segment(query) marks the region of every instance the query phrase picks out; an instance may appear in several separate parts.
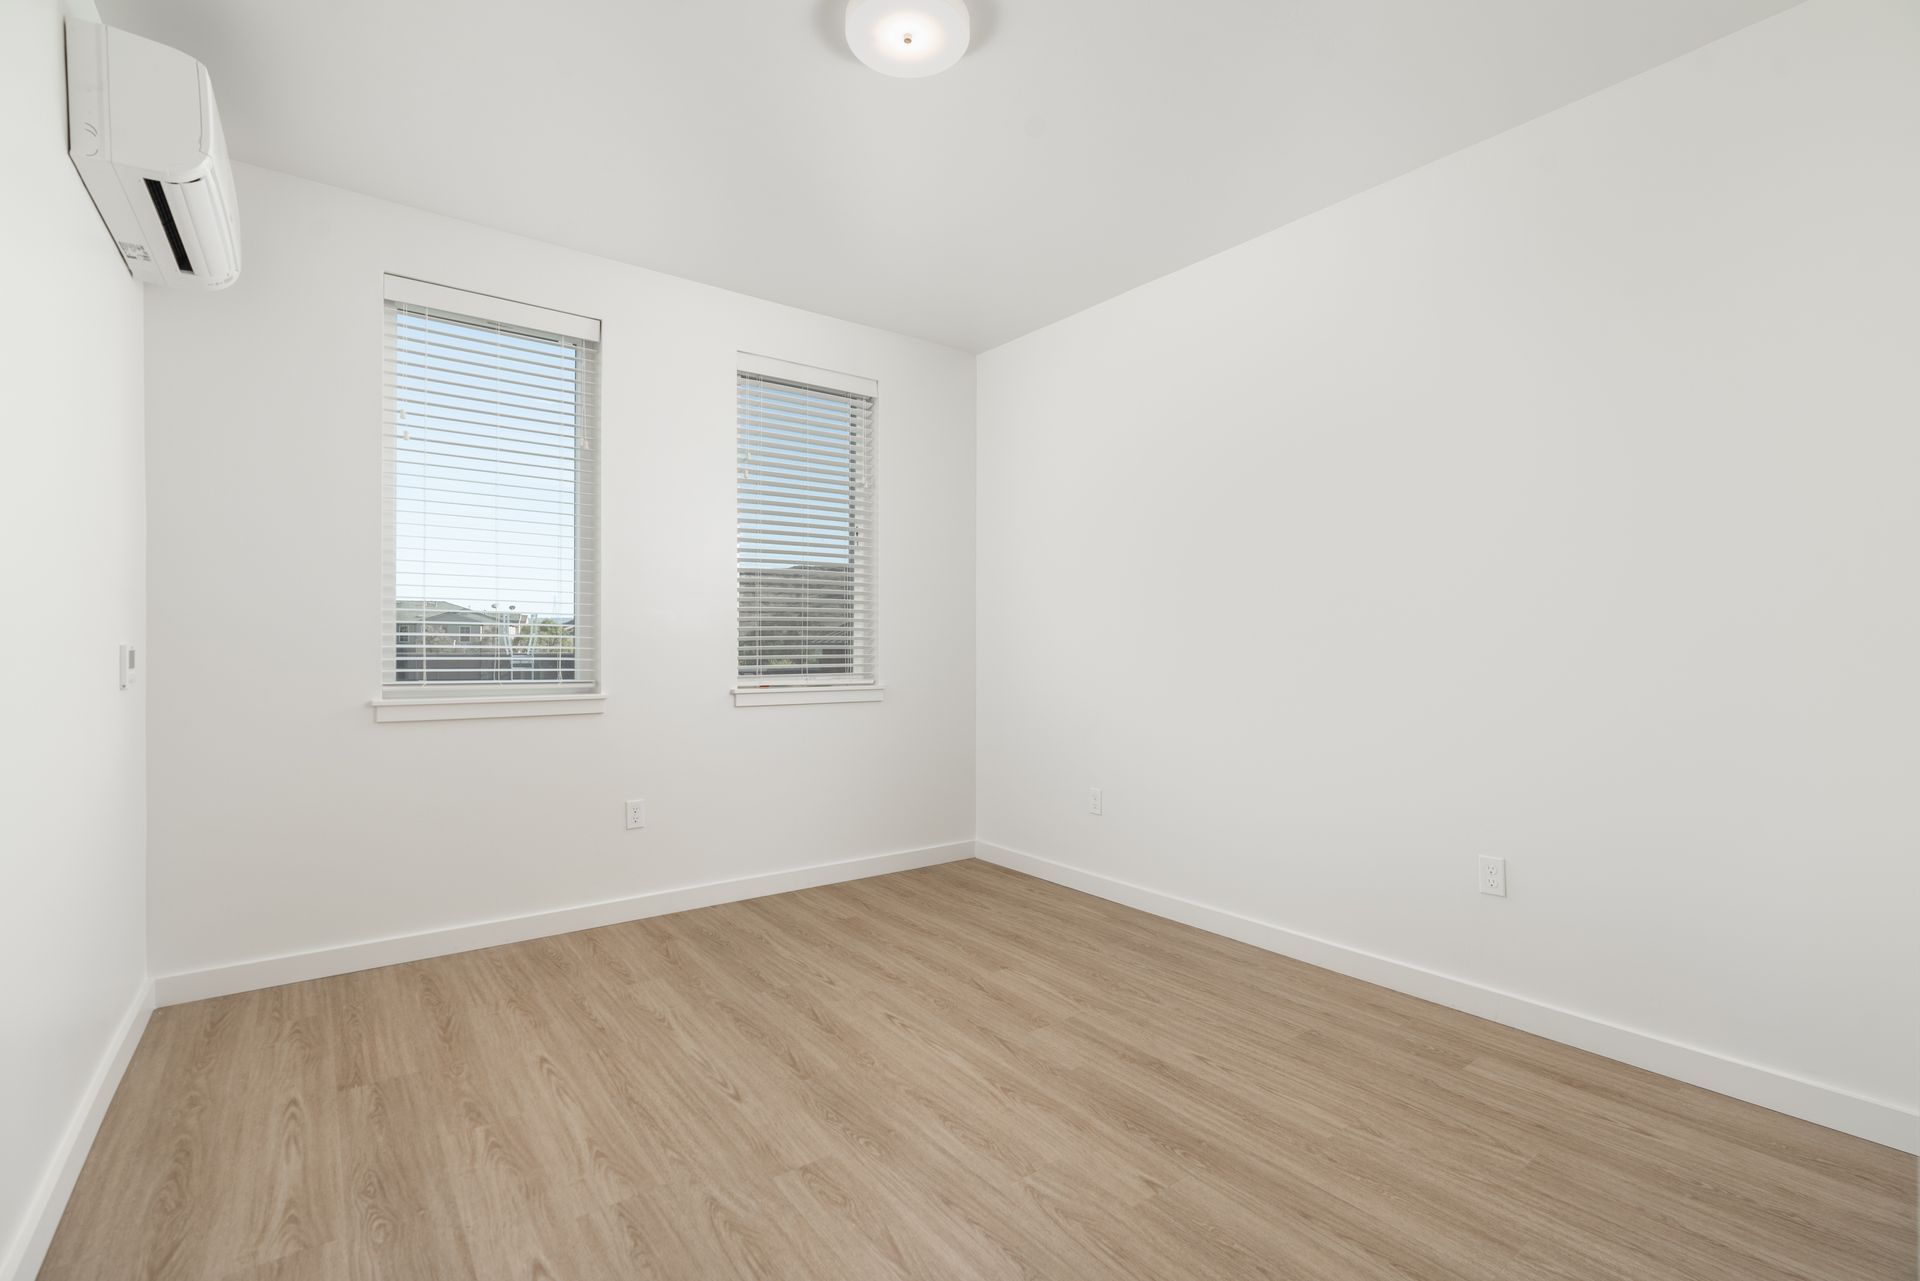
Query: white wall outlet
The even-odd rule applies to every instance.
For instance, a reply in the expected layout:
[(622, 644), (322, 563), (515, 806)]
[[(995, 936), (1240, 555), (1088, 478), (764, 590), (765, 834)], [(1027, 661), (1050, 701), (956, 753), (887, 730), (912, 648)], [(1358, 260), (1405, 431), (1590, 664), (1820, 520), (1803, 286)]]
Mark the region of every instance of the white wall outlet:
[(1090, 815), (1101, 816), (1104, 811), (1103, 789), (1097, 786), (1089, 787), (1089, 795), (1088, 802)]
[(1506, 882), (1506, 859), (1498, 857), (1482, 856), (1479, 859), (1479, 887), (1481, 893), (1496, 896), (1505, 897), (1507, 893)]
[(123, 643), (119, 647), (119, 684), (123, 690), (136, 682), (138, 672), (138, 658), (135, 646)]
[(641, 799), (630, 799), (625, 802), (625, 827), (629, 830), (644, 828), (646, 824), (645, 801)]

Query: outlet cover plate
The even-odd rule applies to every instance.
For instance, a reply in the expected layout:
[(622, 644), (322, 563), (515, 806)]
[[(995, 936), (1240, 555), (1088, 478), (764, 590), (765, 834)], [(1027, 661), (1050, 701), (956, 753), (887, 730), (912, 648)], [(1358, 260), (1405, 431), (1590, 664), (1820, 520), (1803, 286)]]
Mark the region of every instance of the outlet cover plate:
[(1500, 857), (1482, 856), (1479, 859), (1479, 888), (1481, 893), (1494, 896), (1505, 897), (1507, 893), (1506, 882), (1506, 860)]

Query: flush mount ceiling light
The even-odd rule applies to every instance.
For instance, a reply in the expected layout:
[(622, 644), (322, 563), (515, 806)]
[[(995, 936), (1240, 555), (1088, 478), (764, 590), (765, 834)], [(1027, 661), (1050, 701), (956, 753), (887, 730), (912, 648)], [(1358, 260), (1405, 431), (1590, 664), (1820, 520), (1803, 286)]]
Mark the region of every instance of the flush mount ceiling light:
[(851, 50), (866, 66), (893, 77), (925, 77), (953, 66), (967, 50), (970, 36), (970, 19), (964, 0), (849, 0), (846, 12), (846, 35)]

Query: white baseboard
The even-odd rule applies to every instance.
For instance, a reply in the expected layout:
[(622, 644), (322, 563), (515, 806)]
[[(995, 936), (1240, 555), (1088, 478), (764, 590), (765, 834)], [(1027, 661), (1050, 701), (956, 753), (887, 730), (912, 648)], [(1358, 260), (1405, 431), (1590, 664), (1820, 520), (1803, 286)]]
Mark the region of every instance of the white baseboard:
[(121, 1019), (56, 1150), (52, 1155), (15, 1238), (0, 1256), (0, 1281), (30, 1281), (38, 1272), (96, 1134), (155, 1006), (152, 981), (143, 980), (130, 1006)]
[(984, 842), (974, 842), (980, 859), (1540, 1036), (1906, 1152), (1920, 1152), (1920, 1114), (1912, 1110), (1520, 996), (1086, 870)]
[(647, 893), (626, 898), (331, 947), (155, 977), (155, 1003), (165, 1006), (582, 930), (665, 914), (934, 865), (973, 856), (973, 842), (963, 841), (913, 850), (872, 856)]

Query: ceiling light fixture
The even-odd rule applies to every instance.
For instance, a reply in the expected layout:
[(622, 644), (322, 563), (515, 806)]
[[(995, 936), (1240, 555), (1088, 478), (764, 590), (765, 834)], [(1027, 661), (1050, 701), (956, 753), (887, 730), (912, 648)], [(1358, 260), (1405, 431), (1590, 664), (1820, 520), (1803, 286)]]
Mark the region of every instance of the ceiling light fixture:
[(970, 39), (970, 19), (964, 0), (849, 0), (846, 12), (846, 35), (850, 48), (864, 65), (892, 77), (926, 77), (950, 68), (964, 55)]

